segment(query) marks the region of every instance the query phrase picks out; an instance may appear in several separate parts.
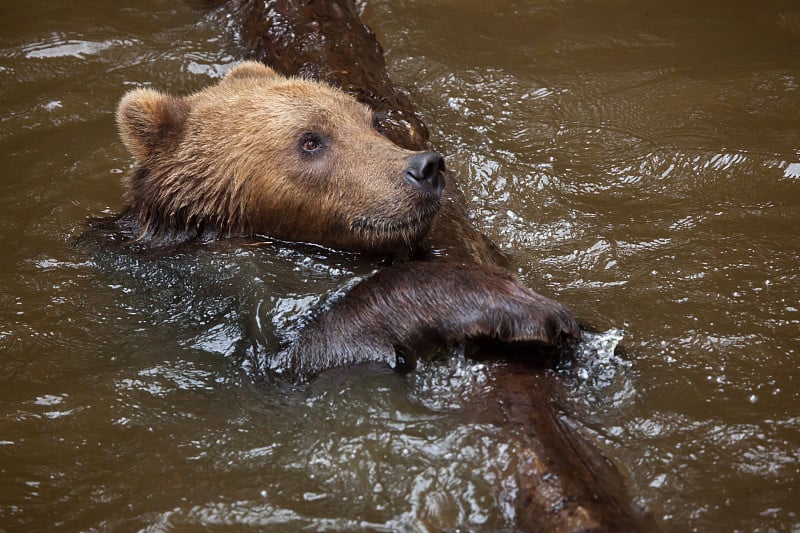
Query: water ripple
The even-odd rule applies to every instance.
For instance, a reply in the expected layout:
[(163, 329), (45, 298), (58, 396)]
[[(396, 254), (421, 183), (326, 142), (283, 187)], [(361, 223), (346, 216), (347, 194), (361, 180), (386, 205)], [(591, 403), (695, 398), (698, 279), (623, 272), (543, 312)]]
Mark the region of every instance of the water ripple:
[(102, 41), (88, 41), (69, 39), (65, 39), (55, 34), (50, 41), (23, 46), (21, 49), (27, 59), (59, 58), (64, 57), (72, 57), (80, 59), (84, 59), (88, 56), (95, 55), (113, 47), (122, 46), (134, 46), (140, 43), (138, 41), (130, 39), (113, 39)]

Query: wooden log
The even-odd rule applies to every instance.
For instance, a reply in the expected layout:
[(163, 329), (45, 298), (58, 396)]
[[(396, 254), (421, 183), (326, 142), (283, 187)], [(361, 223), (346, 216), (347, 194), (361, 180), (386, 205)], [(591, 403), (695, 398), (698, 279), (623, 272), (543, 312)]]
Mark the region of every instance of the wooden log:
[(590, 441), (582, 434), (563, 409), (561, 383), (551, 375), (521, 362), (493, 366), (492, 378), (494, 385), (490, 397), (476, 400), (473, 406), (464, 406), (470, 420), (492, 423), (510, 432), (525, 445), (520, 453), (522, 467), (518, 473), (519, 494), (516, 503), (516, 528), (525, 531), (572, 532), (581, 531), (656, 531), (660, 529), (651, 515), (634, 502), (627, 488), (627, 481), (615, 465)]
[[(522, 439), (524, 447), (518, 481), (520, 490), (516, 504), (517, 528), (530, 531), (645, 531), (659, 530), (653, 518), (634, 502), (627, 491), (625, 479), (612, 462), (570, 422), (562, 407), (560, 382), (548, 373), (519, 361), (492, 365), (494, 386), (489, 397), (476, 400), (474, 405), (465, 406), (463, 411), (470, 420), (491, 423)], [(385, 135), (401, 146), (416, 150), (430, 148), (429, 132), (416, 113), (409, 98), (395, 89), (388, 75), (381, 47), (372, 31), (361, 22), (353, 0), (229, 0), (230, 28), (242, 49), (243, 58), (262, 61), (285, 75), (298, 75), (328, 82), (350, 93), (380, 114), (380, 128)], [(505, 266), (506, 260), (497, 247), (470, 224), (456, 184), (448, 175), (447, 198), (434, 226), (419, 250), (418, 256)]]

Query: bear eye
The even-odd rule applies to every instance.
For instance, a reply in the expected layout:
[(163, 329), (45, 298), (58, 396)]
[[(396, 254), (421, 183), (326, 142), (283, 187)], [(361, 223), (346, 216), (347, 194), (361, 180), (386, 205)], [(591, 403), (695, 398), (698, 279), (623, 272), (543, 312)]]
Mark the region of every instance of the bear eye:
[(314, 133), (306, 133), (301, 137), (300, 144), (301, 149), (307, 154), (313, 154), (319, 151), (323, 146), (323, 142), (320, 136)]

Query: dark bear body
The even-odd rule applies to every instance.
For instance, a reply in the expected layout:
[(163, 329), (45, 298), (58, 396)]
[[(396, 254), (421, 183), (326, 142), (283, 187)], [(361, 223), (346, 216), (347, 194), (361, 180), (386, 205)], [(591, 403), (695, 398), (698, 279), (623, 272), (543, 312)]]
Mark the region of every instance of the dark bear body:
[(412, 370), (418, 359), (427, 357), (440, 347), (475, 341), (495, 340), (541, 346), (566, 346), (580, 334), (568, 310), (561, 304), (538, 294), (519, 283), (511, 273), (498, 267), (480, 267), (459, 265), (454, 263), (410, 262), (384, 269), (357, 285), (326, 312), (315, 318), (302, 332), (297, 340), (276, 358), (276, 368), (287, 368), (297, 373), (307, 375), (338, 365), (384, 361), (395, 369)]

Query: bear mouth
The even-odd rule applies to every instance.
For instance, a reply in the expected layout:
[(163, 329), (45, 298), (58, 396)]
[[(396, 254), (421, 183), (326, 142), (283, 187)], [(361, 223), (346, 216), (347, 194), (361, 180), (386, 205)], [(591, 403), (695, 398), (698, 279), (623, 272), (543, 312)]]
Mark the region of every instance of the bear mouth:
[(433, 216), (439, 210), (439, 202), (436, 202), (436, 206), (431, 206), (422, 212), (403, 218), (371, 217), (362, 217), (354, 219), (351, 223), (351, 230), (355, 233), (371, 242), (375, 245), (399, 240), (410, 246), (416, 243), (429, 229)]

